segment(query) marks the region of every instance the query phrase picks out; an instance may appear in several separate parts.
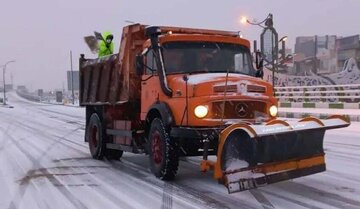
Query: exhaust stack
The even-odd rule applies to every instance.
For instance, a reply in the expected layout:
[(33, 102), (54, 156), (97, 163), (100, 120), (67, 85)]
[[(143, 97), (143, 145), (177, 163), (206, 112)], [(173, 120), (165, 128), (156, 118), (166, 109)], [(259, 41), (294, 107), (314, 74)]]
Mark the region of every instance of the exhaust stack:
[(161, 35), (161, 31), (160, 27), (154, 26), (150, 26), (145, 29), (145, 35), (150, 38), (151, 42), (151, 46), (156, 59), (157, 67), (157, 71), (160, 78), (160, 83), (162, 90), (167, 96), (172, 97), (172, 91), (168, 86), (166, 76), (164, 63), (163, 59), (163, 55), (161, 51), (160, 43), (159, 39), (159, 35)]

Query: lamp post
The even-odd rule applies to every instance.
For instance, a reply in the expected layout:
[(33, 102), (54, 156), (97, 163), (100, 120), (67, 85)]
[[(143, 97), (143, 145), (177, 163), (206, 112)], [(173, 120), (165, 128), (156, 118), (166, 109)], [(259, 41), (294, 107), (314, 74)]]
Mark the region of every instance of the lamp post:
[(71, 83), (72, 99), (72, 103), (74, 106), (74, 99), (75, 101), (74, 93), (74, 89), (73, 74), (74, 76), (73, 72), (73, 68), (72, 57), (72, 52), (70, 49), (70, 57), (71, 73)]
[(3, 65), (3, 94), (4, 96), (3, 101), (3, 105), (6, 105), (6, 91), (5, 86), (6, 88), (5, 81), (5, 76), (6, 66), (10, 63), (16, 62), (14, 61), (16, 60), (12, 60), (7, 62)]
[(279, 43), (281, 43), (282, 44), (281, 53), (282, 51), (281, 56), (282, 60), (284, 60), (286, 55), (285, 50), (286, 50), (285, 47), (285, 43), (288, 37), (286, 36), (282, 37), (279, 41)]
[[(259, 22), (250, 22), (246, 17), (242, 17), (240, 21), (245, 24), (246, 23), (251, 25), (255, 25), (260, 27), (263, 28), (263, 33), (262, 31), (260, 39), (261, 51), (264, 56), (264, 60), (272, 66), (272, 82), (274, 94), (275, 96), (275, 72), (279, 62), (278, 61), (278, 51), (279, 53), (278, 47), (279, 43), (278, 38), (278, 34), (275, 29), (273, 25), (273, 15), (270, 13), (263, 21)], [(287, 37), (287, 36), (280, 38), (280, 42), (282, 42), (283, 53), (285, 53), (285, 41)]]

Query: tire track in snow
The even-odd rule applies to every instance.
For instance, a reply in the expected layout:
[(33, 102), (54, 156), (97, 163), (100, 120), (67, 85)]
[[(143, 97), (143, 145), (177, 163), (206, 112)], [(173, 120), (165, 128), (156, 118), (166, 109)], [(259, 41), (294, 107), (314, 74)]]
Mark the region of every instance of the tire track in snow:
[[(56, 162), (67, 162), (71, 160), (74, 161), (82, 161), (87, 160), (93, 162), (97, 164), (102, 164), (99, 166), (72, 166), (68, 169), (75, 169), (79, 172), (87, 173), (87, 177), (90, 177), (91, 181), (99, 186), (91, 192), (98, 194), (103, 198), (107, 198), (107, 202), (115, 204), (118, 208), (130, 209), (131, 208), (144, 208), (136, 202), (134, 202), (141, 193), (144, 198), (149, 191), (143, 191), (143, 187), (138, 188), (135, 195), (131, 195), (134, 191), (133, 185), (126, 181), (125, 182), (121, 180), (124, 175), (118, 175), (119, 170), (112, 167), (110, 163), (103, 161), (95, 160), (91, 158), (84, 158), (72, 159), (66, 158), (56, 160)], [(99, 171), (99, 175), (95, 172), (88, 172), (87, 169), (92, 167), (102, 169), (102, 172)], [(123, 187), (129, 188), (127, 189), (117, 190), (116, 185), (117, 187), (119, 183), (123, 189)], [(83, 162), (79, 164), (84, 164)], [(113, 181), (113, 183), (110, 182)]]
[(360, 150), (360, 145), (350, 144), (345, 143), (333, 142), (326, 142), (325, 145), (329, 144), (329, 146), (333, 146), (333, 145), (341, 147), (346, 147), (346, 149), (349, 149)]
[[(33, 127), (29, 126), (26, 124), (21, 124), (24, 126), (30, 129), (35, 129)], [(165, 200), (169, 203), (170, 203), (169, 199), (166, 200), (166, 197), (165, 195)], [(35, 121), (35, 123), (38, 123), (40, 125), (44, 125), (47, 126), (45, 124), (41, 124)], [(166, 194), (168, 192), (164, 191), (163, 194)], [(62, 120), (59, 118), (62, 122), (64, 120)], [(48, 112), (52, 112), (54, 111), (50, 111)], [(168, 198), (170, 197), (167, 197), (167, 199)], [(165, 205), (168, 206), (170, 205)], [(57, 112), (56, 114), (58, 114)]]
[(161, 209), (171, 209), (173, 208), (172, 197), (172, 185), (170, 184), (165, 184), (164, 187), (162, 198), (162, 202)]
[(327, 176), (341, 179), (344, 179), (345, 176), (345, 180), (354, 182), (360, 184), (360, 177), (357, 177), (346, 173), (342, 173), (335, 170), (331, 170), (327, 169), (325, 173), (323, 174), (325, 175), (329, 175)]
[(296, 194), (305, 198), (331, 206), (339, 208), (342, 208), (359, 209), (360, 203), (360, 201), (351, 199), (332, 193), (328, 191), (321, 190), (301, 183), (299, 183), (292, 181), (288, 181), (278, 185), (277, 186), (288, 193)]
[[(52, 149), (57, 144), (59, 140), (52, 140), (52, 144), (49, 145), (48, 148), (43, 151), (41, 149), (37, 148), (35, 144), (31, 144), (33, 145), (30, 147), (37, 149), (37, 151), (39, 151), (41, 157), (37, 159), (34, 158), (27, 150), (23, 148), (17, 140), (11, 136), (6, 132), (7, 134), (7, 138), (9, 138), (12, 143), (17, 146), (17, 148), (25, 154), (28, 159), (32, 162), (34, 168), (38, 168), (36, 169), (41, 172), (44, 176), (47, 176), (47, 178), (54, 186), (59, 185), (60, 185), (56, 178), (50, 175), (46, 168), (42, 168), (39, 162), (42, 158), (46, 156), (46, 153)], [(20, 184), (19, 192), (15, 196), (16, 201), (12, 201), (9, 206), (9, 208), (17, 208), (16, 203), (19, 203), (24, 195), (28, 185)], [(35, 135), (36, 134), (42, 133), (41, 130), (35, 131), (37, 130), (33, 128), (24, 123), (20, 123), (19, 121), (14, 121), (12, 118), (13, 122), (12, 125), (14, 126), (18, 124), (14, 123), (15, 122), (19, 123), (23, 126), (21, 127), (26, 127), (31, 131), (33, 131)], [(76, 203), (75, 200), (70, 198), (70, 202), (81, 208), (87, 208), (82, 206), (82, 204)], [(26, 176), (31, 176), (35, 174), (35, 169), (34, 169), (27, 172)], [(69, 194), (63, 189), (59, 190), (69, 199)], [(70, 131), (72, 132), (66, 134), (64, 137), (67, 135), (72, 133), (74, 131)], [(47, 135), (44, 138), (48, 139)], [(65, 145), (69, 146), (70, 145), (64, 144)], [(76, 149), (78, 150), (76, 151), (82, 151), (80, 150)], [(26, 138), (21, 138), (24, 139)]]
[[(26, 124), (22, 123), (22, 125), (30, 129), (35, 129), (33, 127), (29, 126)], [(36, 121), (34, 122), (40, 125), (45, 125), (43, 124), (37, 123)], [(169, 199), (166, 200), (166, 199), (164, 200), (168, 201), (170, 203)], [(162, 194), (166, 194), (166, 190), (165, 192)], [(37, 132), (36, 130), (35, 133)], [(169, 206), (168, 204), (167, 206)], [(224, 208), (223, 206), (222, 208)]]
[[(22, 108), (38, 113), (40, 112), (43, 114), (45, 113), (43, 112), (44, 111), (57, 114), (58, 115), (64, 116), (65, 115), (69, 117), (79, 119), (82, 121), (84, 120), (85, 116), (81, 117), (65, 113), (52, 110), (49, 110), (42, 107), (53, 107), (60, 106), (57, 104), (49, 104), (34, 102), (30, 101), (20, 97), (18, 97), (16, 101), (16, 103), (20, 103)], [(61, 107), (68, 108), (81, 108), (83, 107), (77, 106), (69, 106), (61, 105)], [(42, 110), (42, 111), (38, 111), (41, 110)]]
[[(84, 151), (84, 150), (76, 148), (65, 143), (62, 141), (66, 141), (73, 144), (80, 146), (84, 148), (86, 148), (88, 147), (83, 144), (78, 143), (72, 140), (69, 140), (64, 137), (66, 137), (77, 131), (81, 130), (81, 127), (79, 127), (70, 131), (70, 132), (62, 136), (59, 136), (52, 133), (47, 133), (42, 130), (43, 129), (45, 125), (43, 124), (32, 121), (32, 124), (36, 124), (40, 126), (40, 128), (34, 128), (34, 127), (29, 125), (29, 124), (18, 119), (15, 119), (11, 117), (8, 117), (8, 119), (10, 119), (20, 125), (20, 127), (28, 129), (28, 131), (33, 133), (35, 135), (42, 136), (44, 139), (54, 141), (54, 140), (54, 139), (51, 138), (54, 137), (61, 140), (55, 140), (58, 144), (59, 143), (69, 148), (85, 154), (87, 154), (89, 153)], [(51, 130), (57, 129), (52, 127), (51, 127), (47, 127)], [(59, 129), (58, 129), (58, 131), (63, 131)]]
[[(116, 202), (117, 204), (122, 206), (126, 208), (135, 208), (132, 206), (128, 205), (128, 203), (124, 202), (121, 198), (114, 193), (114, 191), (104, 190), (103, 190), (101, 196), (109, 199), (109, 202)], [(39, 132), (36, 128), (32, 128), (31, 126), (27, 126), (25, 123), (26, 128), (38, 135), (44, 135), (40, 138), (46, 138), (46, 140), (44, 141), (54, 142), (48, 146), (49, 147), (44, 149), (47, 150), (40, 154), (40, 156), (43, 156), (38, 159), (38, 160), (44, 157), (46, 157), (46, 153), (50, 152), (52, 147), (54, 147), (54, 143), (58, 142), (56, 141), (58, 140), (52, 140), (52, 138), (46, 137), (44, 134), (40, 134), (38, 133), (42, 131), (40, 129)], [(43, 177), (47, 177), (47, 175), (44, 175), (43, 172), (45, 170), (41, 169), (34, 169), (33, 171), (29, 172), (29, 175), (36, 176), (35, 172), (37, 171), (38, 172), (42, 171), (41, 176)], [(32, 147), (36, 147), (36, 143), (31, 141), (32, 142), (28, 141), (28, 143), (32, 143)], [(52, 185), (56, 186), (59, 186), (58, 182), (56, 182)], [(98, 187), (96, 192), (99, 193), (98, 190), (102, 190), (100, 189)], [(101, 161), (97, 161), (93, 160), (95, 162), (99, 162)], [(58, 160), (54, 160), (58, 162), (60, 161)], [(42, 150), (38, 149), (39, 152)], [(87, 151), (86, 154), (88, 155)], [(66, 144), (65, 144), (65, 145), (69, 146)], [(23, 179), (26, 180), (26, 179), (27, 178)]]
[[(23, 118), (25, 119), (24, 121), (17, 119), (13, 119), (9, 113), (9, 119), (10, 119), (17, 122), (18, 123), (23, 127), (29, 128), (29, 130), (38, 131), (34, 133), (37, 134), (38, 132), (42, 134), (46, 134), (43, 129), (52, 130), (56, 130), (59, 132), (63, 132), (63, 129), (56, 127), (47, 125), (47, 124), (40, 123), (34, 120), (30, 120), (31, 119)], [(61, 136), (54, 134), (52, 132), (47, 134), (50, 136), (53, 136), (58, 138), (62, 138), (63, 140), (83, 147), (88, 147), (83, 144), (78, 143), (72, 140), (67, 140), (69, 139), (64, 138), (64, 135)], [(27, 123), (23, 122), (28, 120), (32, 121), (31, 122), (32, 125), (36, 124), (40, 126), (41, 127), (36, 129), (35, 127), (31, 126)], [(73, 129), (74, 132), (78, 130), (83, 130), (83, 125), (81, 125), (75, 129)], [(62, 122), (68, 123), (68, 121), (59, 120)]]
[[(36, 128), (29, 126), (25, 124), (22, 124), (25, 126), (32, 131), (33, 131), (35, 132), (34, 133), (35, 135), (37, 131), (35, 131), (33, 130), (35, 129), (36, 130)], [(109, 196), (117, 197), (111, 193), (109, 194), (108, 194), (104, 197)], [(119, 204), (127, 207), (125, 208), (133, 208), (129, 206), (130, 207), (127, 206), (125, 205), (127, 204), (121, 203), (123, 204)], [(117, 200), (121, 201), (121, 199), (117, 198)], [(95, 159), (94, 162), (96, 162)], [(104, 193), (106, 194), (105, 191)], [(39, 171), (38, 169), (37, 171)], [(44, 176), (43, 174), (42, 176)]]
[[(43, 175), (47, 176), (47, 179), (55, 186), (56, 184), (60, 185), (61, 183), (53, 176), (49, 173), (47, 169), (42, 167), (39, 162), (39, 160), (35, 158), (15, 139), (11, 136), (7, 134), (7, 135), (10, 139), (16, 146), (32, 163), (32, 167), (38, 169)], [(24, 185), (20, 183), (20, 186), (18, 190), (15, 195), (15, 198), (13, 199), (8, 207), (10, 209), (14, 209), (18, 208), (18, 205), (23, 198), (24, 195), (29, 184)], [(81, 208), (79, 209), (87, 208), (82, 203), (75, 198), (74, 197), (69, 190), (64, 187), (55, 187), (77, 208)], [(26, 175), (27, 176), (35, 175), (34, 170), (30, 170)]]
[(60, 116), (64, 116), (64, 115), (71, 118), (78, 119), (82, 122), (84, 123), (85, 117), (85, 115), (82, 117), (77, 116), (73, 115), (60, 112), (52, 110), (41, 108), (38, 109), (44, 112), (55, 113), (55, 114)]
[(248, 191), (254, 196), (254, 197), (262, 206), (265, 209), (273, 209), (274, 207), (270, 201), (264, 196), (260, 190), (256, 189), (252, 189)]
[(270, 192), (265, 190), (261, 190), (262, 192), (275, 197), (279, 198), (298, 205), (306, 208), (313, 209), (322, 209), (322, 208), (309, 204), (308, 203), (299, 201), (292, 198), (287, 197), (283, 195), (278, 194), (274, 192)]
[[(253, 190), (249, 190), (250, 194), (254, 197), (261, 206), (266, 209), (270, 209), (274, 208), (274, 207), (270, 201), (262, 194), (260, 190), (256, 189), (251, 189)], [(189, 164), (196, 165), (200, 165), (200, 161), (199, 161), (192, 159), (184, 159), (183, 162), (185, 162)]]
[[(240, 202), (233, 198), (229, 194), (215, 193), (211, 191), (205, 190), (200, 190), (183, 183), (176, 180), (172, 182), (165, 182), (165, 184), (172, 184), (172, 192), (185, 198), (189, 198), (189, 195), (193, 196), (196, 198), (194, 202), (198, 201), (196, 199), (205, 200), (205, 205), (214, 208), (247, 208), (247, 209), (251, 208), (255, 208), (255, 207), (244, 202)], [(137, 164), (121, 158), (121, 162), (128, 166), (130, 169), (134, 169), (134, 174), (136, 177), (136, 170), (137, 172), (141, 171), (144, 175), (151, 177), (146, 179), (151, 182), (149, 183), (158, 184), (156, 181), (162, 181), (157, 179), (152, 179), (153, 175), (149, 171), (148, 169), (142, 166)], [(193, 163), (189, 163), (187, 164), (193, 165)], [(190, 170), (194, 170), (193, 166)], [(115, 163), (116, 166), (119, 163)], [(264, 205), (261, 202), (260, 205)], [(183, 165), (180, 167), (184, 167)], [(204, 180), (206, 179), (201, 179)]]
[[(171, 187), (172, 197), (177, 196), (183, 199), (185, 199), (208, 208), (229, 208), (223, 203), (206, 195), (203, 194), (203, 192), (189, 187), (185, 185), (179, 185), (176, 181), (172, 182), (168, 182), (157, 179), (147, 170), (145, 168), (126, 160), (122, 159), (118, 162), (111, 161), (110, 164), (114, 167), (118, 169), (123, 172), (125, 172), (138, 180), (146, 184), (150, 184), (158, 188), (159, 188), (165, 192), (165, 185), (170, 183), (169, 187)], [(141, 176), (138, 174), (141, 173)]]

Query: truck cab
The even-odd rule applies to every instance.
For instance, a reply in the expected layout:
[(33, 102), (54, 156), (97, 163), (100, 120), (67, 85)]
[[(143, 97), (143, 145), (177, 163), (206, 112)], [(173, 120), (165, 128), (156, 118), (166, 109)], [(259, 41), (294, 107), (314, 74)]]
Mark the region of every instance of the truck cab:
[(178, 34), (170, 31), (160, 36), (157, 44), (161, 46), (157, 53), (149, 40), (145, 42), (142, 56), (143, 62), (139, 70), (142, 76), (141, 91), (141, 119), (145, 120), (154, 104), (165, 103), (173, 115), (173, 125), (181, 127), (212, 127), (221, 126), (240, 121), (246, 121), (250, 123), (259, 123), (270, 120), (276, 116), (277, 101), (273, 96), (273, 90), (270, 84), (256, 77), (256, 69), (254, 69), (248, 41), (232, 34), (227, 36), (214, 34)]

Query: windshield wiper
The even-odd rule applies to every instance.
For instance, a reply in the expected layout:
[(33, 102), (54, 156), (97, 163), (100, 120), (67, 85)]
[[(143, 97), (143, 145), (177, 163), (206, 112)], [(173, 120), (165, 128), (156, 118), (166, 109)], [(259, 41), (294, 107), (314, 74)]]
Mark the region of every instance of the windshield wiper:
[(203, 70), (199, 70), (190, 72), (189, 71), (189, 75), (193, 74), (204, 73), (210, 73), (213, 71)]

